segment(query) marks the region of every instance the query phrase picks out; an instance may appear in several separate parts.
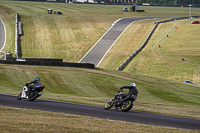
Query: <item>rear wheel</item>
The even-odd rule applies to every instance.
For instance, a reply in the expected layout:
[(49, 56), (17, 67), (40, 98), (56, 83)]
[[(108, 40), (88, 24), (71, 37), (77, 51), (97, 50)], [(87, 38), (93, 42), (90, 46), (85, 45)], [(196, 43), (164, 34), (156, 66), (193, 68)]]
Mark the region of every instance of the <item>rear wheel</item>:
[(21, 93), (17, 96), (17, 100), (21, 100), (21, 97), (22, 93)]
[(30, 93), (28, 97), (29, 102), (30, 101), (34, 101), (38, 96), (38, 92), (36, 91), (34, 91)]
[(126, 101), (125, 104), (122, 105), (122, 111), (125, 112), (129, 111), (133, 106), (133, 102), (131, 101)]
[(104, 105), (104, 109), (106, 110), (110, 109), (113, 105), (113, 101), (112, 100), (108, 102)]

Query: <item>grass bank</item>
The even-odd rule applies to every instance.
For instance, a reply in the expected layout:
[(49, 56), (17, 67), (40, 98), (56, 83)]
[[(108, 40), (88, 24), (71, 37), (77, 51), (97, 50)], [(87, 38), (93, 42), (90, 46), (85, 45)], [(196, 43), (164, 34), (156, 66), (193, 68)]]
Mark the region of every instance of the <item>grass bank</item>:
[(66, 132), (81, 133), (79, 132), (86, 133), (90, 132), (101, 133), (99, 132), (106, 133), (113, 133), (117, 132), (122, 133), (127, 132), (125, 133), (138, 132), (138, 133), (145, 132), (153, 133), (157, 132), (186, 133), (190, 132), (199, 133), (199, 131), (180, 129), (167, 127), (157, 126), (147, 125), (135, 123), (131, 123), (109, 120), (96, 118), (84, 116), (77, 115), (73, 115), (61, 113), (56, 113), (52, 112), (42, 111), (23, 109), (12, 108), (8, 107), (0, 106), (0, 125), (1, 131), (2, 133), (11, 132), (19, 133), (24, 132), (41, 132), (45, 133), (54, 132)]
[[(186, 80), (190, 80), (199, 84), (200, 82), (200, 59), (200, 46), (199, 42), (200, 40), (198, 36), (199, 30), (200, 25), (194, 25), (190, 24), (191, 19), (186, 21), (182, 22), (178, 25), (178, 29), (173, 28), (175, 24), (180, 22), (175, 22), (167, 23), (159, 25), (155, 33), (150, 41), (143, 51), (135, 58), (132, 61), (126, 68), (125, 71), (127, 71), (151, 76), (156, 77), (174, 80), (182, 81)], [(169, 38), (165, 37), (171, 29), (175, 29), (169, 34)], [(163, 41), (161, 44), (161, 48), (158, 48), (158, 46), (161, 41)], [(180, 60), (184, 56), (185, 61)]]
[[(199, 29), (200, 25), (193, 25), (189, 23), (194, 20), (186, 20), (176, 21), (160, 24), (155, 31), (146, 47), (132, 60), (124, 70), (124, 71), (129, 72), (161, 78), (169, 79), (178, 81), (191, 80), (199, 84), (200, 82), (200, 49), (199, 50), (200, 45), (199, 42), (200, 40), (198, 36), (200, 34)], [(150, 20), (146, 21), (139, 21), (131, 25), (119, 39), (116, 43), (108, 53), (102, 62), (99, 66), (106, 69), (111, 69), (115, 70), (133, 53), (141, 46), (148, 35), (153, 28), (155, 20)], [(181, 57), (185, 57), (185, 61), (181, 61)], [(175, 25), (179, 27), (175, 30)], [(160, 43), (161, 48), (157, 48)], [(169, 37), (167, 38), (167, 34)]]
[[(179, 8), (157, 7), (141, 7), (146, 11), (143, 13), (127, 12), (123, 12), (122, 9), (125, 6), (117, 5), (101, 5), (79, 4), (54, 3), (44, 2), (11, 1), (7, 0), (0, 0), (1, 12), (0, 17), (4, 22), (7, 28), (7, 49), (14, 53), (14, 49), (15, 19), (15, 14), (18, 13), (20, 14), (20, 18), (23, 25), (23, 36), (21, 37), (22, 55), (23, 58), (61, 58), (65, 61), (72, 62), (78, 62), (84, 55), (92, 46), (110, 27), (113, 22), (117, 19), (126, 17), (149, 16), (188, 16), (188, 8)], [(48, 14), (47, 10), (50, 8), (55, 12), (55, 8), (63, 13), (62, 15)], [(192, 9), (192, 15), (199, 15), (199, 9)]]
[(105, 102), (109, 100), (119, 91), (119, 87), (135, 82), (139, 91), (138, 99), (135, 103), (133, 110), (150, 112), (173, 115), (179, 116), (196, 118), (200, 118), (200, 114), (199, 110), (200, 106), (199, 95), (199, 86), (189, 85), (180, 82), (145, 76), (143, 76), (127, 72), (123, 72), (106, 70), (95, 70), (74, 68), (58, 67), (25, 66), (9, 65), (0, 65), (0, 93), (18, 95), (22, 89), (24, 84), (32, 80), (37, 76), (41, 77), (41, 81), (45, 86), (44, 94), (41, 98), (85, 104), (100, 106), (103, 106)]
[[(149, 71), (151, 76), (154, 76), (150, 70), (154, 69), (147, 69), (146, 73), (137, 72), (130, 68), (134, 66), (128, 66), (125, 71), (121, 72), (113, 70), (105, 62), (106, 69), (101, 69), (95, 70), (74, 68), (58, 67), (27, 66), (7, 65), (0, 65), (0, 93), (18, 95), (25, 83), (31, 81), (38, 75), (41, 79), (42, 83), (46, 86), (44, 94), (41, 98), (72, 102), (92, 105), (101, 106), (110, 99), (118, 92), (120, 86), (128, 85), (132, 82), (137, 83), (139, 91), (138, 99), (133, 109), (139, 111), (150, 112), (180, 116), (200, 119), (199, 86), (187, 85), (177, 81), (162, 79), (168, 77), (160, 76), (156, 76), (160, 78), (149, 77), (147, 71)], [(7, 49), (14, 53), (15, 15), (18, 12), (23, 25), (24, 34), (21, 38), (22, 50), (22, 57), (26, 58), (30, 57), (61, 58), (69, 62), (78, 62), (81, 58), (88, 50), (105, 32), (116, 19), (125, 17), (144, 16), (188, 16), (188, 8), (147, 7), (143, 7), (146, 13), (142, 13), (122, 12), (122, 6), (98, 5), (62, 4), (60, 3), (13, 1), (0, 0), (0, 17), (5, 23), (7, 31)], [(35, 124), (40, 125), (40, 132), (46, 132), (41, 129), (46, 126), (51, 130), (47, 132), (58, 130), (61, 132), (68, 128), (68, 131), (74, 130), (78, 132), (82, 131), (89, 132), (117, 132), (114, 128), (120, 125), (128, 125), (127, 130), (122, 131), (132, 132), (133, 127), (137, 124), (119, 122), (120, 124), (108, 130), (102, 129), (106, 124), (111, 122), (108, 120), (98, 121), (98, 119), (90, 118), (76, 116), (65, 114), (52, 114), (49, 112), (39, 113), (42, 121), (34, 118), (30, 121), (21, 121), (15, 116), (20, 116), (21, 119), (38, 115), (38, 111), (30, 111), (31, 115), (22, 115), (23, 111), (16, 109), (1, 107), (1, 120), (5, 132), (14, 130), (18, 132), (24, 131), (22, 128), (26, 130), (31, 126), (32, 128)], [(149, 32), (154, 22), (152, 19), (148, 21), (142, 21), (135, 23), (137, 27), (132, 26), (123, 34), (127, 40), (118, 40), (121, 44), (115, 44), (113, 48), (117, 46), (124, 50), (123, 45), (133, 41), (131, 38), (140, 39), (136, 41), (142, 41)], [(166, 63), (158, 64), (147, 64), (142, 61), (148, 57), (157, 58), (156, 54), (156, 49), (150, 51), (154, 51), (149, 55), (145, 53), (144, 58), (140, 58), (141, 63), (133, 63), (131, 65), (140, 64), (137, 68), (145, 68), (150, 65), (156, 67), (163, 67)], [(166, 33), (171, 26), (161, 28), (163, 25), (158, 28), (162, 31), (157, 31), (158, 38), (154, 38), (152, 44), (155, 48), (159, 39), (163, 37), (162, 30)], [(150, 132), (159, 132), (156, 126), (151, 127), (138, 125), (136, 130)], [(49, 8), (55, 9), (56, 8), (63, 13), (62, 15), (46, 14)], [(192, 9), (192, 15), (199, 15), (199, 9)], [(165, 132), (171, 132), (175, 129), (166, 129), (159, 129)], [(89, 128), (84, 124), (98, 127), (97, 129)], [(51, 121), (59, 123), (53, 130), (51, 127), (55, 126)], [(133, 30), (139, 38), (127, 35), (132, 35)], [(125, 50), (125, 56), (120, 57), (122, 61), (128, 55)], [(166, 51), (160, 51), (168, 56), (171, 54)], [(83, 118), (90, 122), (82, 123)], [(71, 126), (68, 121), (73, 121)], [(138, 48), (131, 46), (133, 50)], [(169, 67), (164, 67), (167, 71)], [(186, 76), (190, 75), (191, 70)], [(156, 70), (155, 75), (159, 73)], [(24, 126), (25, 122), (29, 123)], [(137, 34), (136, 30), (140, 30)], [(45, 120), (44, 125), (41, 124)], [(184, 130), (176, 130), (181, 132)], [(163, 75), (163, 72), (158, 74)], [(116, 58), (114, 55), (112, 58)], [(51, 117), (53, 115), (56, 117)]]
[[(27, 58), (60, 58), (68, 62), (78, 62), (83, 56), (102, 35), (109, 29), (112, 22), (119, 18), (141, 16), (188, 16), (188, 8), (150, 7), (141, 7), (146, 10), (144, 13), (126, 12), (121, 11), (122, 6), (118, 5), (101, 5), (73, 4), (59, 3), (37, 2), (13, 1), (0, 0), (1, 12), (0, 16), (6, 25), (7, 33), (7, 37), (5, 49), (10, 50), (14, 55), (15, 21), (15, 14), (18, 12), (23, 25), (23, 30), (24, 34), (21, 38), (22, 52), (22, 57)], [(158, 44), (161, 40), (168, 32), (173, 27), (175, 22), (160, 24), (146, 48), (126, 67), (125, 71), (133, 72), (139, 74), (181, 81), (187, 80), (191, 80), (200, 84), (199, 53), (199, 40), (198, 35), (198, 25), (190, 25), (188, 21), (184, 23), (181, 23), (177, 30), (162, 45), (161, 49), (157, 49)], [(156, 22), (161, 20), (146, 20), (136, 22), (131, 25), (118, 40), (99, 66), (99, 68), (116, 70), (133, 52), (141, 46)], [(48, 14), (46, 10), (50, 8), (54, 10), (56, 8), (63, 13), (62, 15)], [(199, 8), (194, 8), (191, 15), (199, 15)], [(180, 59), (183, 55), (187, 61), (181, 63)]]

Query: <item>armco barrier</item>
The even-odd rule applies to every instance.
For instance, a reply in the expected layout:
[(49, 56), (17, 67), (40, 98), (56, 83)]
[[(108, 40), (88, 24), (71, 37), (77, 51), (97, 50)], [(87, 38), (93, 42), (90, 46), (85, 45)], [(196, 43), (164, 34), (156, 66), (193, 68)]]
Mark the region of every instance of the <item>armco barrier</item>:
[(17, 13), (16, 15), (16, 19), (15, 34), (15, 52), (16, 58), (21, 58), (21, 51), (20, 38), (21, 33), (22, 35), (22, 31), (23, 30), (19, 29), (19, 21), (20, 23), (19, 18), (19, 13)]
[(52, 62), (56, 63), (63, 62), (63, 59), (55, 59), (41, 58), (24, 58), (25, 61), (30, 62)]
[(43, 59), (37, 58), (25, 58), (21, 59), (13, 58), (9, 58), (6, 60), (0, 60), (0, 64), (9, 64), (24, 65), (32, 65), (47, 66), (56, 66), (71, 67), (87, 68), (94, 69), (95, 67), (95, 65), (94, 64), (86, 63), (75, 63), (61, 62), (64, 60), (60, 59), (51, 59), (41, 58)]
[[(156, 28), (157, 28), (158, 24), (163, 23), (174, 21), (184, 19), (190, 19), (187, 17), (180, 17), (178, 18), (174, 18), (158, 22), (156, 22), (154, 27), (149, 35), (145, 41), (141, 46), (139, 49), (138, 49), (130, 56), (124, 61), (125, 62), (121, 64), (116, 70), (123, 70), (134, 57), (145, 47), (149, 40)], [(191, 16), (194, 18), (199, 18), (200, 16)]]
[(128, 57), (126, 61), (122, 64), (120, 65), (121, 66), (116, 69), (118, 70), (123, 70), (128, 63), (143, 49), (145, 47), (153, 33), (157, 27), (158, 24), (156, 23), (153, 29), (150, 33), (145, 41), (141, 46), (141, 47), (136, 50), (132, 55)]
[(16, 58), (21, 58), (21, 49), (20, 36), (23, 35), (22, 25), (20, 19), (19, 13), (16, 14), (16, 19), (15, 34), (15, 52)]

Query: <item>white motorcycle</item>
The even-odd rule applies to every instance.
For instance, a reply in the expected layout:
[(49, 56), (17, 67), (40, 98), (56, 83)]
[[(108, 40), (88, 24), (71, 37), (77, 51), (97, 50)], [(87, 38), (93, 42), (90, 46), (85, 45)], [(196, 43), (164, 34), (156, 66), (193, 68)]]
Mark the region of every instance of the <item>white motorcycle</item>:
[(18, 95), (17, 100), (26, 99), (30, 100), (28, 101), (33, 101), (37, 98), (41, 96), (43, 93), (43, 89), (46, 87), (42, 86), (36, 86), (36, 88), (35, 89), (31, 89), (30, 92), (30, 94), (28, 94), (28, 86), (24, 86), (22, 92)]

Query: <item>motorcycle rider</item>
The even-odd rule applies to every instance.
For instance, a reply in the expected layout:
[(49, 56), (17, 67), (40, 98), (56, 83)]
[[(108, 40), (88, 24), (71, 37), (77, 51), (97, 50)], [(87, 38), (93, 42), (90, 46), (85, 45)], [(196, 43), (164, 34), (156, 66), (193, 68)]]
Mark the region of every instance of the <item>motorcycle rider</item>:
[[(30, 94), (31, 90), (36, 88), (36, 86), (40, 86), (41, 84), (40, 79), (41, 78), (37, 77), (32, 81), (30, 81), (30, 82), (25, 84), (25, 86), (28, 86), (28, 89), (27, 94)], [(31, 84), (34, 83), (34, 85), (28, 85)]]
[[(136, 89), (136, 85), (137, 84), (133, 83), (129, 86), (126, 86), (120, 87), (121, 91), (123, 91), (123, 89), (129, 89), (129, 93), (127, 94), (123, 94), (122, 97), (123, 95), (123, 99), (121, 99), (121, 101), (125, 100), (129, 98), (131, 98), (131, 97), (133, 94), (135, 101), (138, 93), (137, 87)], [(124, 99), (124, 97), (125, 97), (125, 98)]]

